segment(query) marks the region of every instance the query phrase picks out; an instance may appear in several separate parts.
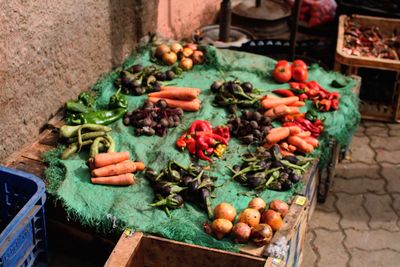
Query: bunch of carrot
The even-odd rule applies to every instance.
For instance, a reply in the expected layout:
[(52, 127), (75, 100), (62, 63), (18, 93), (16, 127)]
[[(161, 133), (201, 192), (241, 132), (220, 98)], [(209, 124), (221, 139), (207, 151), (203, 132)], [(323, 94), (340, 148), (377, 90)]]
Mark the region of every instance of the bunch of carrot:
[(307, 131), (302, 131), (301, 127), (295, 126), (290, 126), (286, 127), (282, 127), (276, 128), (271, 129), (266, 137), (264, 147), (271, 147), (276, 144), (279, 144), (281, 152), (284, 156), (291, 155), (296, 151), (299, 151), (303, 153), (312, 153), (315, 148), (319, 146), (319, 143), (317, 139), (311, 136), (311, 132)]
[(133, 173), (135, 172), (144, 170), (145, 166), (143, 162), (134, 162), (130, 160), (130, 152), (110, 152), (108, 153), (100, 153), (89, 159), (89, 166), (91, 170), (91, 181), (93, 184), (112, 185), (117, 185), (122, 186), (127, 185), (131, 185), (135, 183), (135, 177)]
[(165, 100), (168, 106), (172, 108), (180, 108), (185, 111), (198, 111), (201, 107), (201, 101), (197, 98), (201, 92), (201, 90), (197, 88), (180, 87), (166, 86), (162, 86), (160, 91), (148, 94), (149, 98), (148, 98), (150, 102), (155, 103), (161, 99)]
[(303, 101), (299, 101), (299, 99), (297, 96), (293, 96), (282, 98), (275, 97), (271, 95), (268, 95), (261, 99), (261, 104), (264, 109), (267, 110), (263, 115), (272, 119), (278, 118), (289, 115), (295, 115), (300, 113), (299, 107), (306, 105)]

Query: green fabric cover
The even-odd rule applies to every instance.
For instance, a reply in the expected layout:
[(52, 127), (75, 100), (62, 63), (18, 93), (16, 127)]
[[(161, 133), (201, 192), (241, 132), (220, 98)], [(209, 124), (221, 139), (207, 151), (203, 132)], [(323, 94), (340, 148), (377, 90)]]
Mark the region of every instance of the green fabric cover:
[[(191, 204), (186, 203), (183, 208), (172, 211), (172, 219), (168, 218), (164, 211), (156, 208), (148, 207), (154, 197), (153, 192), (148, 183), (141, 174), (137, 174), (137, 184), (127, 187), (117, 187), (94, 185), (89, 182), (89, 172), (85, 162), (88, 156), (85, 151), (67, 160), (58, 160), (60, 149), (44, 154), (44, 159), (49, 165), (45, 172), (48, 182), (47, 191), (61, 201), (70, 215), (82, 223), (98, 230), (108, 232), (113, 226), (111, 216), (115, 216), (117, 230), (126, 227), (180, 241), (215, 248), (236, 251), (240, 247), (229, 238), (219, 241), (204, 233), (203, 224), (207, 219), (206, 212)], [(181, 126), (170, 130), (167, 136), (163, 138), (158, 137), (134, 136), (132, 127), (125, 127), (121, 120), (113, 124), (112, 135), (116, 142), (118, 151), (130, 151), (133, 159), (144, 161), (146, 165), (158, 170), (163, 168), (169, 159), (173, 159), (185, 164), (189, 163), (189, 155), (186, 151), (182, 153), (175, 149), (175, 141), (195, 119), (209, 120), (215, 126), (225, 123), (227, 114), (224, 109), (212, 106), (213, 95), (208, 88), (214, 80), (238, 78), (242, 81), (251, 81), (258, 89), (269, 90), (288, 86), (276, 84), (269, 75), (276, 62), (269, 58), (257, 55), (226, 50), (220, 50), (206, 46), (207, 64), (195, 66), (193, 70), (185, 73), (181, 78), (174, 80), (177, 86), (196, 87), (201, 89), (202, 109), (196, 113), (185, 112)], [(327, 72), (314, 65), (309, 74), (310, 80), (316, 80), (330, 91), (329, 83), (339, 76), (348, 82), (347, 86), (339, 91), (342, 96), (339, 111), (321, 114), (326, 120), (326, 132), (323, 137), (331, 135), (336, 137), (342, 145), (347, 145), (359, 120), (357, 98), (349, 91), (355, 84), (354, 80), (332, 72)], [(213, 207), (220, 202), (229, 202), (239, 211), (243, 210), (251, 198), (247, 189), (231, 179), (229, 171), (225, 166), (240, 163), (239, 155), (248, 149), (232, 139), (229, 144), (229, 148), (223, 159), (216, 160), (212, 168), (212, 175), (218, 177), (216, 184), (221, 186), (214, 191)], [(93, 88), (98, 94), (97, 106), (106, 106), (110, 97), (116, 91), (112, 81), (118, 76), (118, 69), (100, 79)], [(122, 67), (126, 68), (135, 64), (151, 65), (148, 47), (131, 56)], [(295, 188), (288, 192), (266, 191), (260, 195), (267, 201), (274, 199), (289, 200)], [(129, 110), (140, 107), (147, 96), (128, 96)], [(315, 155), (327, 158), (327, 153), (322, 145)]]

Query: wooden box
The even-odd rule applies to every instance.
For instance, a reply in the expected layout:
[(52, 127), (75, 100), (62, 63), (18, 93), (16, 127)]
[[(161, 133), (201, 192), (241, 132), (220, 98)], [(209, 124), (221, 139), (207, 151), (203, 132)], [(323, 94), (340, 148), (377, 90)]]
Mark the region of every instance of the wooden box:
[[(349, 55), (343, 52), (345, 27), (344, 29), (345, 21), (350, 18), (346, 15), (342, 15), (339, 19), (338, 37), (336, 50), (335, 63), (335, 70), (338, 71), (344, 72), (349, 75), (359, 75), (359, 68), (366, 68), (377, 69), (396, 72), (397, 73), (396, 80), (393, 85), (393, 88), (389, 88), (392, 92), (391, 100), (386, 103), (360, 100), (360, 111), (363, 119), (370, 119), (384, 121), (400, 121), (400, 60), (383, 59), (370, 57)], [(388, 34), (392, 33), (396, 29), (400, 29), (400, 19), (391, 19), (357, 15), (353, 15), (352, 19), (359, 21), (362, 25), (369, 26), (375, 25), (379, 27), (382, 32)], [(382, 90), (382, 88), (377, 88), (377, 90)]]

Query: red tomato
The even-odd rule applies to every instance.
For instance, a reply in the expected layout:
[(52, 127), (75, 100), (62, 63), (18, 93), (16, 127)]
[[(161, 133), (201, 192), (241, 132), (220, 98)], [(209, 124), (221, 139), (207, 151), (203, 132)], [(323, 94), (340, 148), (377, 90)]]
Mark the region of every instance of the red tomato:
[(276, 66), (272, 74), (276, 82), (283, 83), (290, 81), (290, 80), (292, 77), (292, 71), (290, 66), (289, 64), (285, 66)]
[(279, 66), (285, 66), (289, 65), (289, 62), (286, 60), (280, 60), (276, 63), (275, 68), (277, 68)]
[(292, 64), (292, 69), (296, 67), (301, 67), (307, 69), (307, 64), (303, 61), (299, 59), (295, 60), (294, 60)]
[(299, 67), (294, 67), (292, 70), (293, 79), (298, 82), (303, 82), (307, 80), (308, 76), (308, 72), (307, 68), (300, 67), (298, 66)]

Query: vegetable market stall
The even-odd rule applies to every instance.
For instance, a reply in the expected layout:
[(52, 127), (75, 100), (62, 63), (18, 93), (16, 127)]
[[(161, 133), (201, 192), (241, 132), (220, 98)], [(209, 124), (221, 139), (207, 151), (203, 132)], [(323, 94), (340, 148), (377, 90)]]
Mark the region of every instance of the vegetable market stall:
[[(236, 252), (247, 249), (227, 239), (219, 241), (204, 233), (202, 224), (207, 220), (206, 213), (188, 203), (184, 208), (174, 210), (170, 220), (162, 210), (151, 208), (147, 205), (153, 202), (154, 196), (147, 182), (139, 174), (136, 185), (122, 188), (118, 187), (95, 186), (89, 182), (90, 175), (85, 162), (87, 154), (83, 152), (67, 160), (59, 160), (60, 150), (55, 150), (45, 155), (45, 160), (48, 165), (45, 174), (48, 183), (47, 190), (63, 203), (65, 209), (83, 224), (104, 231), (128, 227), (136, 231), (141, 231), (174, 240), (209, 248), (214, 248), (213, 253), (224, 250), (231, 251), (236, 258)], [(171, 159), (187, 164), (190, 158), (188, 154), (179, 152), (174, 146), (176, 140), (194, 119), (206, 119), (214, 125), (224, 124), (228, 118), (225, 109), (214, 107), (209, 87), (214, 80), (238, 78), (243, 81), (251, 81), (255, 87), (268, 91), (283, 87), (274, 82), (269, 75), (275, 63), (272, 59), (250, 54), (206, 47), (206, 64), (197, 66), (192, 71), (183, 73), (182, 77), (173, 81), (176, 85), (201, 88), (202, 109), (196, 113), (185, 113), (182, 120), (182, 127), (172, 128), (165, 138), (145, 136), (137, 137), (132, 134), (132, 129), (123, 125), (122, 121), (118, 121), (112, 125), (113, 130), (112, 135), (119, 150), (130, 150), (134, 157), (159, 170)], [(309, 73), (310, 79), (315, 79), (326, 88), (331, 89), (331, 81), (339, 79), (344, 83), (343, 87), (335, 89), (341, 93), (341, 101), (339, 110), (320, 114), (325, 121), (325, 131), (322, 136), (320, 148), (313, 155), (319, 159), (319, 168), (328, 166), (331, 150), (327, 143), (332, 136), (342, 147), (348, 144), (358, 122), (357, 98), (350, 90), (358, 85), (355, 80), (336, 73), (327, 72), (317, 66), (311, 66)], [(240, 145), (238, 141), (233, 138), (223, 159), (217, 160), (210, 169), (218, 178), (218, 186), (214, 192), (216, 197), (212, 202), (213, 206), (222, 201), (233, 203), (239, 209), (244, 209), (250, 199), (247, 188), (230, 179), (230, 173), (226, 166), (240, 162), (240, 154), (247, 151), (247, 146)], [(9, 162), (11, 166), (41, 174), (43, 166), (37, 163), (41, 160), (41, 153), (52, 149), (57, 141), (57, 129), (62, 125), (61, 116), (50, 121), (49, 126), (35, 143)], [(139, 63), (145, 65), (151, 64), (151, 50), (147, 47), (140, 50), (129, 58), (121, 68), (103, 77), (93, 88), (98, 93), (97, 106), (104, 106), (116, 90), (114, 83), (120, 71)], [(315, 203), (316, 164), (303, 179), (305, 184), (303, 189), (297, 187), (285, 192), (266, 190), (260, 194), (264, 200), (280, 199), (287, 200), (296, 193), (305, 195), (309, 204)], [(301, 225), (289, 238), (297, 243), (291, 249), (296, 257), (300, 256), (301, 232), (305, 230), (310, 211), (306, 210), (302, 217), (296, 216), (295, 220), (289, 223), (292, 229)], [(145, 100), (145, 96), (128, 96), (129, 109), (138, 108)], [(149, 238), (154, 241), (167, 242), (163, 239)], [(292, 259), (291, 263), (295, 264), (299, 259)], [(297, 236), (297, 242), (293, 236)]]

